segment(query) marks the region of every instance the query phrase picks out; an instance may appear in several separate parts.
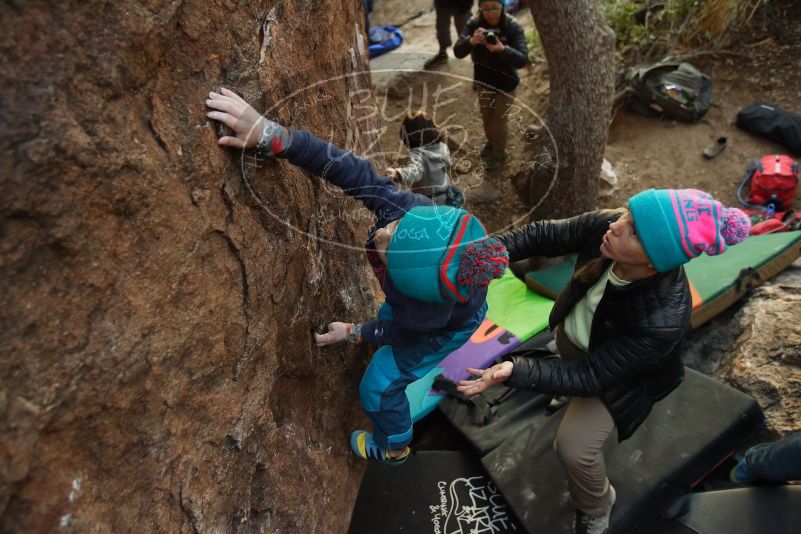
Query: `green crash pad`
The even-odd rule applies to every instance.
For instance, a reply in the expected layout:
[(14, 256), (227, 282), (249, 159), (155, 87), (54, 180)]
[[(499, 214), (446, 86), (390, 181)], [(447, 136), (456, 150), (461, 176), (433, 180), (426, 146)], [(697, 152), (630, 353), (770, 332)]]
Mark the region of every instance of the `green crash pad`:
[(496, 325), (510, 332), (522, 342), (528, 339), (548, 326), (548, 320), (554, 301), (537, 293), (528, 290), (525, 283), (516, 277), (508, 268), (503, 277), (492, 281), (489, 286), (487, 299), (489, 307), (487, 317)]
[(577, 260), (577, 256), (573, 255), (567, 257), (560, 261), (542, 269), (530, 272), (526, 274), (526, 284), (530, 290), (552, 299), (555, 301), (567, 285), (572, 276), (575, 266)]
[(762, 284), (786, 268), (801, 255), (801, 231), (788, 232), (751, 236), (737, 245), (729, 247), (725, 253), (717, 256), (702, 255), (692, 260), (685, 265), (693, 300), (692, 327), (696, 328), (718, 315), (745, 295), (749, 290)]

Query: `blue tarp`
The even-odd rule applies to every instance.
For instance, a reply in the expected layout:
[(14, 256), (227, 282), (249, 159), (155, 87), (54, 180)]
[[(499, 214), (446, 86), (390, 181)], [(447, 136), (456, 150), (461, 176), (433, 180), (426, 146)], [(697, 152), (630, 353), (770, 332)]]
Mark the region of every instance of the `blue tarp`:
[(380, 26), (370, 29), (368, 34), (369, 42), (369, 56), (371, 59), (379, 56), (397, 48), (403, 43), (403, 33), (397, 28), (393, 26)]

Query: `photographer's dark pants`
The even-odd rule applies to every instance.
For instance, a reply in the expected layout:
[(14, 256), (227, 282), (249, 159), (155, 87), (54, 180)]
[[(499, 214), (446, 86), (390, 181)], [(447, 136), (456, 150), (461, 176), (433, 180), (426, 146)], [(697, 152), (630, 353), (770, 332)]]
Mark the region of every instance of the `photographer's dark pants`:
[(478, 94), (479, 103), (485, 134), (488, 141), (492, 146), (492, 156), (502, 156), (505, 152), (508, 135), (508, 118), (513, 101), (513, 93), (507, 94), (483, 87), (482, 86)]
[(457, 32), (457, 37), (460, 36), (471, 14), (470, 8), (462, 12), (459, 8), (447, 5), (447, 3), (440, 0), (435, 0), (434, 4), (436, 12), (436, 30), (440, 51), (444, 51), (448, 47), (452, 46), (450, 27), (451, 17)]

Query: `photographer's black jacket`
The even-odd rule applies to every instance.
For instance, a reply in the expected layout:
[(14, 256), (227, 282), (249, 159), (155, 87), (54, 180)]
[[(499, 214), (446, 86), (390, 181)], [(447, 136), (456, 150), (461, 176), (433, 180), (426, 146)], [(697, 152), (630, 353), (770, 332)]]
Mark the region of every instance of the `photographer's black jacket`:
[[(490, 27), (481, 15), (468, 21), (462, 33), (453, 48), (454, 55), (458, 58), (462, 58), (470, 54), (474, 63), (474, 79), (489, 88), (510, 93), (516, 88), (520, 80), (516, 70), (525, 66), (528, 61), (528, 53), (524, 30), (517, 21), (506, 13), (504, 8), (499, 26), (495, 28)], [(495, 30), (499, 39), (507, 48), (502, 52), (492, 53), (483, 45), (472, 46), (470, 39), (474, 32), (479, 26), (489, 30)]]
[[(608, 282), (593, 317), (587, 354), (583, 359), (569, 361), (514, 356), (514, 371), (507, 384), (513, 387), (523, 387), (557, 395), (600, 397), (615, 421), (620, 441), (630, 437), (651, 411), (653, 404), (675, 389), (683, 381), (684, 369), (680, 357), (680, 344), (690, 328), (691, 298), (688, 284), (683, 267), (638, 280), (620, 288)], [(587, 213), (567, 220), (535, 222), (515, 231), (497, 237), (506, 245), (512, 262), (534, 256), (559, 256), (578, 252), (576, 269), (601, 255), (599, 248), (607, 227), (623, 213), (607, 210)], [(552, 328), (562, 323), (567, 315), (597, 280), (581, 282), (574, 276), (555, 304), (549, 319)]]

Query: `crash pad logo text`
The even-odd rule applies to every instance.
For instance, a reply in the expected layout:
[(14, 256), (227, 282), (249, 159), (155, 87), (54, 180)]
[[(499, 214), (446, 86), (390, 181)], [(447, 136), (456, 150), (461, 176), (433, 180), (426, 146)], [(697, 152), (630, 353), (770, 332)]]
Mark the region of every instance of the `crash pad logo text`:
[(466, 478), (459, 478), (449, 482), (440, 480), (437, 484), (439, 499), (439, 504), (429, 506), (434, 534), (500, 534), (517, 530), (515, 525), (508, 516), (505, 503), (492, 482), (481, 476)]

